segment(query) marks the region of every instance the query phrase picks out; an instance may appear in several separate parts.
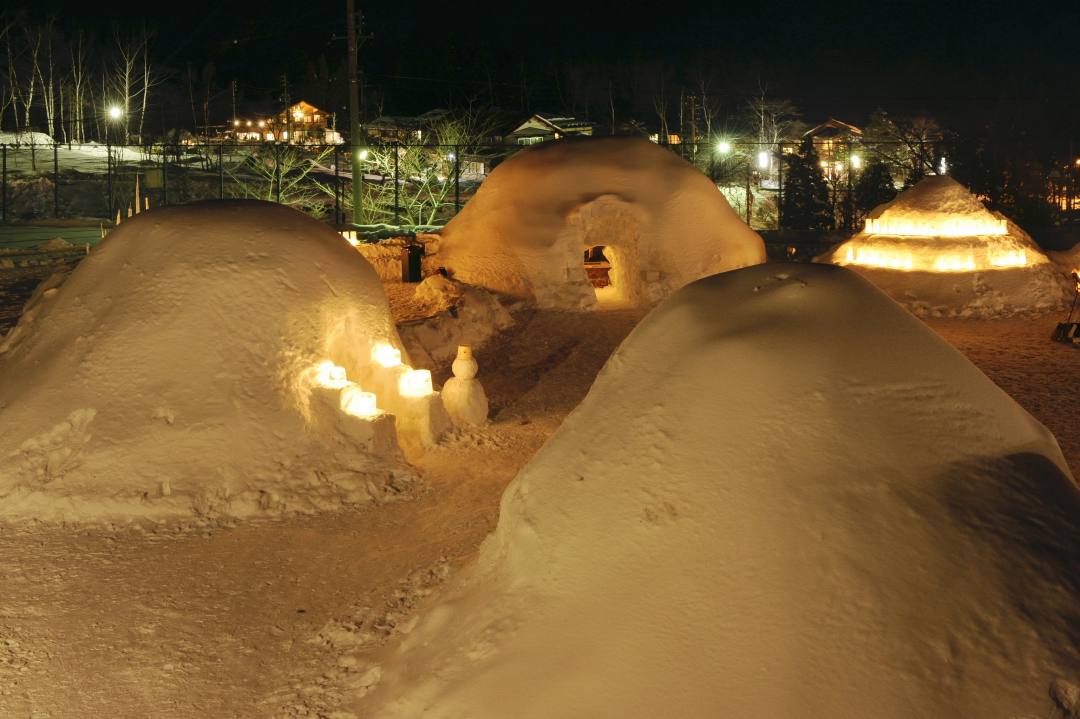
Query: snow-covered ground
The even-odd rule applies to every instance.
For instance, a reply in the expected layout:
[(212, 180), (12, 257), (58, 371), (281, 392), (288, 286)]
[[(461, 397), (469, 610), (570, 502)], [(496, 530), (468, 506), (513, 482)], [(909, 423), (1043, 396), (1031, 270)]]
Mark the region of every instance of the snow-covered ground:
[[(493, 529), (503, 489), (584, 396), (603, 363), (642, 316), (636, 311), (573, 313), (530, 311), (517, 313), (515, 324), (479, 353), (480, 373), (496, 418), (487, 429), (466, 433), (426, 457), (418, 467), (429, 490), (415, 499), (311, 518), (156, 529), (0, 527), (0, 708), (0, 716), (128, 716), (346, 717), (346, 699), (372, 680), (366, 663), (373, 650), (408, 623), (420, 597), (438, 591), (446, 576), (474, 556), (481, 539)], [(931, 327), (965, 354), (1057, 435), (1071, 467), (1080, 467), (1080, 437), (1073, 394), (1080, 381), (1076, 351), (1047, 341), (1057, 315), (1033, 319), (977, 322), (927, 319)]]
[[(0, 144), (8, 145), (7, 152), (8, 172), (14, 175), (46, 173), (54, 172), (53, 140), (46, 134), (35, 131), (32, 139), (25, 133), (0, 132)], [(79, 144), (59, 144), (56, 148), (56, 163), (60, 171), (71, 170), (87, 173), (103, 173), (107, 171), (109, 146), (94, 142)], [(147, 156), (142, 149), (128, 146), (115, 147), (111, 148), (114, 161), (126, 164), (158, 160)]]

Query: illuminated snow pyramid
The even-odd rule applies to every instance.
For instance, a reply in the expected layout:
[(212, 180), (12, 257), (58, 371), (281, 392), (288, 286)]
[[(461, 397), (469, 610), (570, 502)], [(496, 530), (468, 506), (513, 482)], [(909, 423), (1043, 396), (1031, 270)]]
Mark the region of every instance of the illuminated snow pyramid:
[(918, 313), (939, 316), (1002, 316), (1060, 308), (1068, 290), (1061, 273), (1023, 230), (1001, 215), (990, 211), (968, 190), (948, 175), (929, 176), (890, 202), (876, 208), (866, 220), (864, 230), (819, 260), (856, 268), (894, 298)]
[(549, 307), (574, 309), (595, 306), (596, 299), (583, 265), (583, 251), (600, 245), (611, 264), (609, 297), (636, 305), (654, 302), (701, 276), (765, 261), (763, 241), (736, 216), (718, 189), (704, 175), (674, 153), (640, 138), (575, 138), (546, 143), (523, 150), (497, 167), (462, 211), (443, 228), (436, 252), (427, 262), (447, 268), (455, 279)]
[(954, 349), (854, 272), (833, 266), (781, 264), (752, 267), (703, 279), (675, 294), (643, 320), (608, 361), (588, 395), (504, 493), (498, 525), (474, 563), (427, 609), (402, 641), (379, 656), (381, 683), (354, 707), (358, 716), (494, 719), (710, 717), (1050, 717), (1050, 687), (1060, 695), (1080, 680), (1080, 497), (1052, 435)]
[(0, 344), (0, 517), (76, 520), (204, 514), (244, 515), (315, 510), (392, 496), (412, 478), (394, 441), (393, 419), (379, 410), (384, 398), (369, 393), (375, 346), (400, 346), (380, 282), (371, 268), (337, 233), (303, 214), (268, 202), (225, 202), (152, 210), (125, 222), (79, 265), (63, 285), (35, 296), (18, 325)]

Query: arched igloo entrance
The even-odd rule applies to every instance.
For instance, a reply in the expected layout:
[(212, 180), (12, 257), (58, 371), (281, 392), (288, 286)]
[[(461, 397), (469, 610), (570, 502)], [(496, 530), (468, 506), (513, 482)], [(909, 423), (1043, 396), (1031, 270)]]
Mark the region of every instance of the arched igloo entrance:
[(641, 269), (638, 248), (640, 218), (637, 208), (614, 196), (604, 195), (581, 206), (568, 219), (568, 227), (577, 234), (584, 254), (583, 268), (586, 280), (592, 288), (597, 302), (602, 305), (640, 303), (647, 295), (644, 276)]

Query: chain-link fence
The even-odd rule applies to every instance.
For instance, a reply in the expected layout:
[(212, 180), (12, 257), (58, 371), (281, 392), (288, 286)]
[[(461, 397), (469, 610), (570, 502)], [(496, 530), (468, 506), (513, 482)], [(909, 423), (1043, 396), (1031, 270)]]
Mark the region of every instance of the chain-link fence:
[[(141, 209), (213, 199), (254, 198), (289, 205), (339, 226), (354, 224), (423, 227), (443, 225), (465, 205), (494, 167), (524, 146), (494, 145), (381, 144), (354, 152), (346, 145), (232, 144), (224, 141), (196, 144), (157, 144), (140, 146), (113, 144), (11, 144), (1, 145), (0, 220), (79, 219), (114, 221)], [(711, 142), (664, 145), (692, 163), (716, 183), (736, 212), (756, 229), (785, 228), (784, 196), (788, 188), (787, 166), (798, 150), (796, 143)], [(874, 145), (830, 140), (815, 143), (835, 228), (851, 230), (859, 219), (855, 187), (861, 173), (873, 159), (897, 155), (899, 143)], [(916, 148), (925, 155), (915, 160), (931, 168), (942, 159), (940, 147)], [(905, 178), (893, 171), (893, 180), (899, 185)]]

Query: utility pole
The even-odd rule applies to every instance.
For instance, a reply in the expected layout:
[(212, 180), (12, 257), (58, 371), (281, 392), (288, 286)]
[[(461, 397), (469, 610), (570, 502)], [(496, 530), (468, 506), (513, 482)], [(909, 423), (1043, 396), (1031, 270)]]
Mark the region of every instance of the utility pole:
[(353, 208), (352, 219), (354, 224), (363, 224), (362, 195), (363, 170), (362, 165), (363, 144), (361, 136), (360, 109), (360, 84), (358, 64), (358, 38), (362, 21), (355, 9), (355, 0), (346, 0), (347, 10), (347, 53), (349, 85), (350, 140), (352, 155), (352, 200)]
[(232, 111), (232, 117), (234, 124), (237, 117), (236, 92), (237, 86), (237, 82), (234, 78), (231, 82), (231, 89)]

